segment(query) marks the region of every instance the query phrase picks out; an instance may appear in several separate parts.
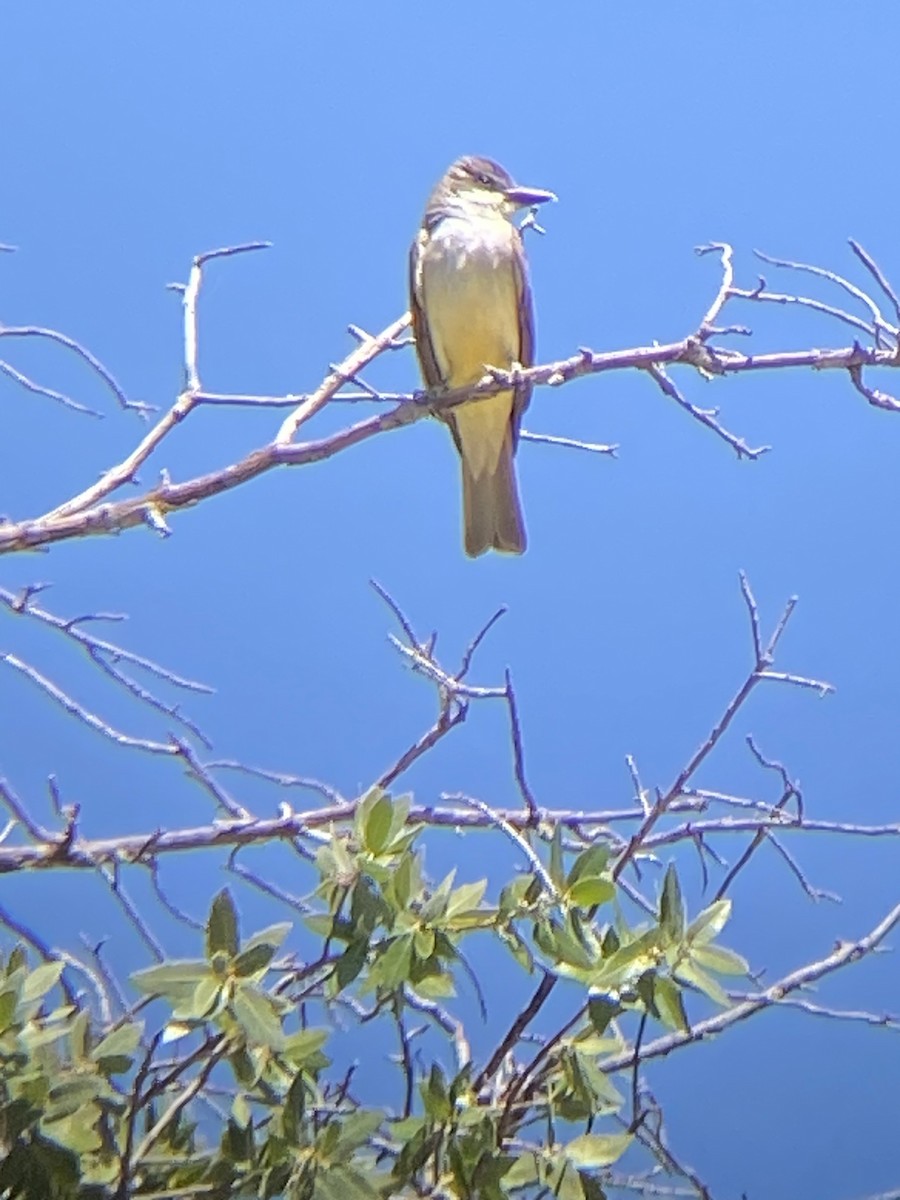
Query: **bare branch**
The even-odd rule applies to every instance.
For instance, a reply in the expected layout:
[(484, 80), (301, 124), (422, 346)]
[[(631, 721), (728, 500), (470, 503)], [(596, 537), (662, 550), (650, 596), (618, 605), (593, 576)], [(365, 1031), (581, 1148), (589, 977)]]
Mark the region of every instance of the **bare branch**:
[[(803, 297), (787, 296), (776, 300), (780, 303), (796, 302), (824, 312), (865, 331), (876, 337), (885, 333), (896, 340), (898, 330), (885, 321), (878, 306), (872, 298), (860, 288), (835, 272), (813, 265), (775, 257), (754, 249), (753, 254), (763, 261), (778, 267), (812, 274), (840, 287), (870, 311), (872, 319), (872, 326), (840, 310)], [(758, 299), (776, 298), (768, 296), (760, 289), (745, 298)]]
[(112, 374), (99, 359), (76, 340), (52, 329), (35, 326), (5, 326), (0, 323), (0, 337), (19, 338), (25, 339), (32, 338), (47, 340), (62, 345), (84, 361), (101, 379), (114, 396), (122, 409), (134, 410), (143, 415), (150, 411), (150, 406), (137, 401), (131, 401)]
[(588, 442), (561, 436), (533, 433), (523, 429), (519, 433), (519, 439), (532, 442), (582, 450), (615, 458), (620, 448), (618, 444), (604, 444)]
[(863, 248), (858, 242), (851, 238), (849, 244), (853, 252), (871, 274), (892, 304), (896, 316), (900, 323), (900, 300), (881, 269), (872, 257)]
[(357, 378), (361, 370), (395, 341), (411, 323), (411, 314), (406, 312), (378, 335), (365, 340), (325, 379), (318, 389), (285, 420), (276, 436), (275, 443), (278, 447), (288, 445), (293, 441), (299, 428), (329, 402), (344, 384)]
[(102, 417), (101, 413), (75, 401), (70, 397), (53, 389), (37, 383), (5, 361), (0, 360), (0, 371), (26, 390), (49, 398), (72, 410), (98, 418)]
[(147, 751), (155, 754), (172, 755), (177, 752), (173, 743), (162, 743), (125, 734), (108, 723), (73, 698), (44, 675), (15, 655), (0, 652), (0, 663), (5, 663), (27, 678), (42, 690), (68, 713), (118, 745)]
[(716, 419), (716, 410), (701, 409), (686, 399), (671, 379), (661, 367), (651, 364), (646, 367), (647, 374), (653, 378), (664, 394), (674, 400), (694, 418), (712, 431), (734, 449), (738, 457), (756, 460), (772, 449), (767, 444), (753, 449), (747, 445), (744, 440), (726, 430)]

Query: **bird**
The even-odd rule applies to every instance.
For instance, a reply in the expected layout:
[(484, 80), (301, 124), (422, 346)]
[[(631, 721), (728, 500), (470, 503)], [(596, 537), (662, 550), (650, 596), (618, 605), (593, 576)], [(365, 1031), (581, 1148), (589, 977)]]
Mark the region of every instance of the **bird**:
[[(491, 366), (506, 370), (534, 365), (534, 315), (527, 263), (520, 231), (512, 222), (517, 210), (557, 199), (551, 191), (517, 185), (501, 165), (488, 157), (468, 156), (455, 160), (432, 191), (409, 255), (410, 306), (416, 351), (425, 387), (434, 392), (476, 384)], [(439, 415), (448, 425), (461, 459), (464, 547), (472, 559), (491, 549), (521, 555), (528, 544), (513, 461), (523, 412), (531, 399), (532, 385), (523, 381), (514, 388), (456, 406)]]

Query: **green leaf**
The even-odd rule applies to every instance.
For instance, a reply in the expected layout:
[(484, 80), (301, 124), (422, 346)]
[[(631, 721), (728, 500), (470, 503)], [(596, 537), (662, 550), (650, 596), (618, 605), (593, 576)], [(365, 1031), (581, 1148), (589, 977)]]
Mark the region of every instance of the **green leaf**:
[(444, 999), (454, 996), (456, 992), (452, 977), (448, 972), (434, 972), (412, 981), (411, 986), (422, 998), (434, 1000)]
[(557, 824), (554, 828), (550, 846), (550, 857), (548, 867), (548, 874), (555, 887), (560, 891), (565, 891), (565, 873), (562, 842), (562, 824)]
[(686, 940), (695, 945), (704, 944), (711, 941), (721, 932), (731, 915), (732, 903), (730, 899), (723, 899), (713, 903), (699, 914), (687, 929)]
[(204, 960), (182, 960), (169, 962), (137, 971), (131, 975), (131, 979), (136, 988), (146, 994), (165, 996), (171, 1000), (176, 1000), (183, 996), (190, 996), (199, 981), (209, 976), (209, 964)]
[(508, 918), (526, 906), (526, 897), (532, 882), (533, 876), (518, 876), (501, 890), (498, 909), (500, 917), (504, 919)]
[(380, 1200), (381, 1193), (374, 1188), (361, 1172), (350, 1166), (333, 1165), (327, 1170), (319, 1170), (316, 1174), (310, 1200)]
[(239, 953), (238, 917), (229, 889), (225, 888), (217, 894), (212, 903), (206, 927), (206, 944), (207, 958), (211, 960), (216, 953), (223, 953), (232, 959)]
[(42, 1046), (48, 1045), (68, 1035), (69, 1031), (69, 1023), (62, 1024), (56, 1023), (49, 1025), (43, 1025), (28, 1023), (19, 1034), (19, 1041), (23, 1047), (34, 1050)]
[(687, 1033), (691, 1032), (685, 1009), (683, 997), (681, 991), (673, 981), (664, 976), (657, 976), (655, 981), (654, 996), (656, 1008), (660, 1019), (666, 1026)]
[(540, 1177), (537, 1156), (533, 1151), (525, 1151), (516, 1159), (504, 1178), (504, 1183), (508, 1189), (521, 1188), (538, 1182)]
[(252, 1126), (245, 1127), (230, 1117), (221, 1138), (221, 1150), (224, 1157), (231, 1162), (246, 1162), (251, 1159), (253, 1152)]
[(414, 939), (414, 946), (417, 957), (423, 960), (429, 959), (434, 954), (436, 938), (435, 931), (428, 927), (420, 927), (415, 930)]
[(236, 976), (244, 978), (256, 975), (262, 975), (276, 953), (276, 946), (264, 944), (257, 944), (256, 946), (246, 949), (237, 955), (233, 963), (233, 969)]
[(69, 1037), (72, 1058), (76, 1064), (88, 1058), (91, 1031), (89, 1014), (86, 1010), (82, 1009), (71, 1023)]
[(563, 1159), (556, 1163), (547, 1183), (551, 1188), (555, 1200), (584, 1200), (584, 1192), (581, 1186), (581, 1174), (567, 1161)]
[(558, 966), (563, 964), (583, 970), (589, 970), (595, 966), (599, 952), (595, 956), (581, 942), (570, 923), (563, 926), (556, 922), (544, 921), (537, 924), (535, 928), (535, 941), (541, 950)]
[(413, 943), (411, 934), (405, 934), (391, 940), (384, 951), (378, 955), (370, 970), (367, 986), (382, 986), (391, 990), (409, 980), (412, 959)]
[(186, 1005), (179, 1005), (178, 1016), (184, 1018), (195, 1020), (205, 1020), (211, 1018), (221, 1006), (224, 994), (221, 982), (211, 974), (198, 982), (194, 990), (190, 1003)]
[(28, 974), (22, 987), (20, 998), (23, 1003), (32, 1002), (41, 998), (45, 995), (57, 984), (64, 968), (64, 964), (60, 960), (41, 964)]
[(92, 1052), (91, 1056), (94, 1061), (101, 1065), (101, 1069), (106, 1073), (116, 1073), (103, 1065), (105, 1059), (124, 1057), (129, 1064), (139, 1045), (144, 1026), (140, 1023), (127, 1023), (114, 1030), (99, 1042)]
[(18, 990), (8, 988), (0, 993), (0, 1033), (5, 1032), (12, 1025), (18, 1005)]
[(315, 913), (303, 917), (303, 922), (312, 933), (321, 938), (327, 938), (335, 936), (335, 918), (329, 913)]
[(447, 907), (447, 916), (451, 917), (479, 909), (487, 886), (487, 878), (478, 881), (462, 885), (453, 891), (449, 899)]
[(350, 945), (338, 959), (335, 965), (334, 979), (337, 992), (341, 991), (357, 978), (365, 965), (368, 953), (368, 942), (361, 940)]
[(289, 1162), (283, 1162), (277, 1164), (266, 1172), (261, 1194), (264, 1200), (272, 1200), (276, 1197), (280, 1197), (284, 1195), (293, 1171), (293, 1165)]
[(391, 884), (391, 890), (400, 908), (407, 909), (411, 900), (418, 898), (422, 886), (417, 857), (411, 853), (405, 853), (392, 877)]
[(424, 922), (430, 923), (442, 920), (446, 915), (456, 871), (453, 869), (441, 882), (439, 886), (435, 889), (422, 907), (421, 918)]
[(376, 790), (375, 800), (368, 808), (362, 823), (361, 840), (364, 848), (374, 855), (379, 855), (386, 846), (391, 828), (393, 813), (393, 807), (389, 794)]
[(237, 988), (231, 1008), (235, 1018), (243, 1029), (250, 1043), (278, 1049), (284, 1045), (284, 1037), (280, 1020), (275, 1011), (272, 1002), (264, 995), (250, 985), (242, 985)]
[(592, 996), (588, 1002), (588, 1017), (595, 1031), (599, 1034), (604, 1034), (610, 1023), (624, 1011), (619, 1002), (604, 996)]
[(389, 924), (391, 919), (390, 909), (382, 893), (369, 876), (361, 876), (353, 889), (350, 910), (350, 927), (346, 940), (351, 941), (361, 936), (368, 938), (380, 923)]
[(101, 1078), (95, 1075), (78, 1075), (65, 1078), (50, 1087), (45, 1108), (45, 1118), (55, 1120), (73, 1113), (96, 1100), (100, 1094), (106, 1091), (107, 1086)]
[(498, 930), (498, 934), (520, 967), (530, 974), (534, 967), (534, 959), (532, 953), (523, 939), (515, 930)]
[(707, 969), (720, 974), (729, 975), (749, 975), (749, 965), (746, 960), (735, 952), (725, 947), (712, 945), (699, 945), (692, 948), (690, 954), (691, 961), (698, 964)]
[(597, 843), (583, 851), (579, 854), (569, 872), (567, 879), (567, 883), (569, 887), (583, 878), (603, 875), (610, 859), (610, 850), (608, 846), (602, 843)]
[(407, 822), (412, 803), (412, 797), (409, 793), (405, 795), (393, 798), (392, 807), (392, 817), (388, 840), (388, 848), (392, 854), (404, 853), (423, 827), (421, 824), (408, 827)]
[(14, 973), (21, 969), (23, 970), (27, 968), (27, 954), (23, 945), (19, 942), (10, 953), (6, 966), (5, 971), (7, 978), (11, 977)]
[(730, 1007), (731, 1002), (727, 995), (717, 982), (692, 961), (680, 963), (678, 970), (678, 976), (696, 987), (717, 1004), (724, 1008)]
[(428, 1080), (421, 1081), (419, 1086), (426, 1114), (433, 1120), (439, 1122), (447, 1121), (451, 1114), (451, 1107), (446, 1084), (443, 1072), (438, 1064), (434, 1063), (431, 1068)]
[(596, 987), (605, 991), (619, 990), (631, 985), (647, 970), (655, 968), (661, 957), (659, 942), (659, 930), (651, 929), (642, 934), (633, 941), (623, 945), (609, 957), (604, 959), (601, 967), (592, 983)]
[(266, 945), (278, 949), (293, 927), (290, 922), (279, 922), (258, 932), (245, 942), (243, 949), (244, 954), (258, 945)]
[(285, 1039), (282, 1054), (297, 1067), (303, 1067), (316, 1057), (330, 1036), (330, 1030), (324, 1029), (310, 1028), (293, 1033)]
[(259, 1071), (253, 1059), (244, 1046), (240, 1046), (229, 1054), (228, 1059), (238, 1084), (245, 1088), (254, 1088), (259, 1079)]
[(100, 1150), (101, 1146), (100, 1136), (96, 1128), (100, 1115), (95, 1104), (86, 1104), (71, 1113), (53, 1119), (47, 1118), (42, 1121), (42, 1127), (45, 1133), (55, 1141), (79, 1155), (93, 1154)]
[(282, 1129), (286, 1140), (293, 1146), (300, 1146), (302, 1142), (303, 1127), (306, 1101), (306, 1086), (302, 1073), (298, 1071), (289, 1088), (282, 1107), (281, 1114)]
[(576, 1167), (587, 1168), (595, 1168), (607, 1166), (617, 1161), (633, 1141), (633, 1136), (629, 1134), (613, 1134), (609, 1135), (591, 1134), (584, 1134), (572, 1140), (565, 1148), (565, 1155)]
[(671, 941), (680, 942), (684, 935), (685, 929), (685, 911), (683, 898), (674, 865), (670, 863), (667, 868), (659, 903), (659, 918), (660, 924)]
[(364, 1110), (360, 1109), (345, 1119), (340, 1126), (340, 1135), (335, 1149), (338, 1154), (349, 1157), (353, 1151), (367, 1144), (372, 1136), (382, 1124), (385, 1118), (384, 1112), (380, 1110)]
[(606, 877), (585, 875), (570, 885), (567, 895), (571, 903), (581, 908), (599, 907), (613, 899), (615, 895), (615, 885)]
[(235, 1097), (232, 1103), (232, 1116), (234, 1120), (241, 1128), (245, 1128), (251, 1124), (251, 1113), (249, 1104), (246, 1097), (242, 1093), (238, 1093)]

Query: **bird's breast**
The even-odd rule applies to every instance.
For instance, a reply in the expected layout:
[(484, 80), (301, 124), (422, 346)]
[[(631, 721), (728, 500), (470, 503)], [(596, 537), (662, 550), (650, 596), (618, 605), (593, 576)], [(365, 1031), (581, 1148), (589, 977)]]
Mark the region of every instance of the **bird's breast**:
[(516, 230), (504, 218), (467, 219), (449, 216), (442, 219), (432, 231), (421, 257), (419, 278), (420, 302), (426, 315), (430, 339), (444, 383), (454, 388), (480, 380), (486, 364), (504, 368), (519, 360), (521, 341), (518, 278), (514, 258), (521, 253)]

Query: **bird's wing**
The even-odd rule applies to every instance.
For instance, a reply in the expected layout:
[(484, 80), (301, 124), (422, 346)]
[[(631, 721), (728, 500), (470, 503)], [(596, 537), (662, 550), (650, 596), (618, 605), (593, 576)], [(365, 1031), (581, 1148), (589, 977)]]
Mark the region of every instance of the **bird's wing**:
[[(518, 253), (513, 257), (521, 331), (519, 355), (519, 364), (524, 367), (532, 367), (534, 360), (534, 316), (532, 295), (528, 274), (528, 268), (520, 233), (515, 229), (514, 235), (518, 243)], [(512, 421), (514, 444), (517, 442), (522, 416), (530, 401), (533, 389), (532, 383), (523, 383), (517, 387), (513, 406)]]
[[(431, 232), (427, 227), (420, 230), (411, 246), (409, 260), (409, 284), (410, 306), (416, 350), (423, 379), (428, 389), (438, 389), (444, 384), (434, 351), (425, 312), (421, 302), (421, 264)], [(452, 412), (438, 414), (449, 426), (458, 450), (462, 453), (462, 447)]]

